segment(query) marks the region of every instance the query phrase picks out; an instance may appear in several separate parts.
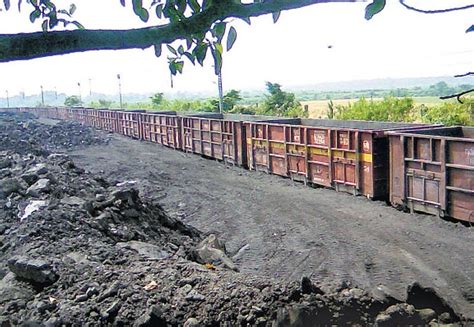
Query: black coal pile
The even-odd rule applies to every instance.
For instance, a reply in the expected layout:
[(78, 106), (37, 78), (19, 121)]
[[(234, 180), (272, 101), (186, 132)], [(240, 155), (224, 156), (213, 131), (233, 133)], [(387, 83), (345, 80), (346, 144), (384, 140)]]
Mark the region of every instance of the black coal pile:
[[(20, 113), (0, 112), (0, 146), (4, 149), (16, 149), (22, 153), (45, 154), (45, 152), (53, 152), (79, 148), (92, 145), (106, 144), (109, 140), (105, 132), (95, 130), (84, 126), (77, 122), (71, 121), (61, 121), (47, 120), (48, 124), (38, 122), (31, 113), (24, 112)], [(13, 125), (15, 126), (14, 131), (10, 131)]]
[[(344, 282), (333, 285), (321, 285), (305, 277), (300, 281), (291, 283), (237, 273), (238, 269), (226, 255), (225, 246), (215, 235), (202, 235), (199, 231), (167, 216), (160, 205), (140, 196), (131, 183), (112, 184), (100, 177), (89, 174), (79, 167), (64, 153), (51, 153), (44, 140), (37, 139), (48, 128), (29, 118), (0, 116), (2, 138), (0, 152), (0, 326), (71, 326), (75, 325), (164, 326), (309, 326), (325, 324), (377, 325), (384, 326), (415, 324), (438, 324), (459, 323), (460, 317), (433, 291), (416, 284), (409, 287), (406, 300), (396, 300), (384, 286), (368, 292)], [(56, 128), (71, 128), (66, 123)]]

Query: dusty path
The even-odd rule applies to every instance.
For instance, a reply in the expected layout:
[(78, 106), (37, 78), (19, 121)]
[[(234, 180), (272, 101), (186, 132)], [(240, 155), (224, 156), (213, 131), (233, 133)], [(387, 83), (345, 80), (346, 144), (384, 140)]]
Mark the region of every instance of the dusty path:
[(170, 213), (206, 232), (217, 232), (226, 242), (230, 252), (236, 253), (235, 260), (241, 271), (290, 279), (299, 279), (303, 275), (310, 275), (317, 279), (328, 281), (346, 279), (367, 289), (383, 283), (400, 296), (404, 295), (406, 286), (413, 281), (433, 287), (464, 315), (474, 320), (474, 229), (426, 215), (411, 215), (400, 212), (380, 202), (371, 202), (361, 197), (356, 197), (324, 189), (313, 189), (279, 177), (248, 171), (235, 167), (226, 167), (221, 163), (176, 151), (157, 145), (138, 141), (114, 135), (109, 145), (91, 147), (71, 153), (76, 162), (90, 171), (99, 172), (118, 181), (135, 180), (140, 190), (158, 200)]

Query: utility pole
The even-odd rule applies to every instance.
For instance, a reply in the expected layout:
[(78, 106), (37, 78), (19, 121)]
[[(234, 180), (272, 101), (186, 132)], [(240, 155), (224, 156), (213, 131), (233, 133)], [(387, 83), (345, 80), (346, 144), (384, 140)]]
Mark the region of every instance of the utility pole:
[(79, 93), (79, 101), (82, 102), (81, 89), (81, 83), (79, 82), (76, 84), (78, 85)]
[(221, 114), (223, 111), (223, 89), (222, 76), (222, 72), (220, 71), (218, 75), (218, 84), (219, 102), (219, 110)]
[(120, 74), (117, 74), (118, 84), (119, 90), (120, 104), (120, 108), (123, 109), (122, 91), (121, 81), (121, 77)]
[(42, 104), (43, 108), (45, 106), (44, 95), (43, 87), (41, 84), (40, 89), (41, 87), (41, 94)]
[(89, 79), (89, 95), (91, 98), (92, 94), (92, 90), (91, 83), (92, 79), (90, 77)]
[(58, 97), (57, 88), (55, 86), (55, 98), (57, 101)]
[(9, 94), (8, 90), (6, 90), (6, 94), (7, 104), (7, 108), (10, 108), (9, 98)]

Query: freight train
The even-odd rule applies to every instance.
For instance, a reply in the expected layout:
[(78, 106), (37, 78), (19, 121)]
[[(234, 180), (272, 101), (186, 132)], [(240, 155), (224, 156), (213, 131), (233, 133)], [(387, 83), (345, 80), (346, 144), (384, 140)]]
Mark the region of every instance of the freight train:
[(9, 111), (30, 112), (40, 117), (78, 121), (83, 124), (142, 140), (156, 143), (178, 150), (197, 154), (249, 169), (287, 177), (315, 186), (322, 186), (365, 196), (370, 199), (385, 200), (398, 208), (452, 218), (470, 223), (474, 222), (474, 127), (444, 127), (440, 125), (431, 125), (383, 122), (288, 118), (211, 113), (203, 114), (178, 114), (173, 111), (117, 110), (84, 108), (48, 107), (44, 108), (16, 108)]

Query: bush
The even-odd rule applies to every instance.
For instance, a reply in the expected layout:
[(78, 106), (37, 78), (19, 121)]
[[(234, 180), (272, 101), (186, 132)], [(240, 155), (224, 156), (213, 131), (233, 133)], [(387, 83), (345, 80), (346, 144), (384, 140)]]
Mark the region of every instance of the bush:
[(386, 97), (381, 101), (366, 100), (364, 97), (355, 102), (346, 106), (340, 105), (336, 106), (335, 115), (336, 119), (349, 120), (387, 121), (398, 122), (412, 122), (415, 118), (414, 111), (415, 113), (414, 100), (408, 97), (400, 98), (391, 97)]
[(471, 100), (464, 103), (443, 103), (443, 104), (431, 107), (425, 107), (421, 108), (420, 113), (422, 121), (426, 123), (439, 123), (447, 125), (463, 125), (474, 126), (474, 101)]

